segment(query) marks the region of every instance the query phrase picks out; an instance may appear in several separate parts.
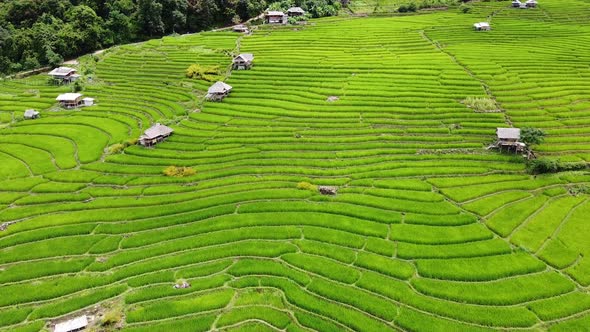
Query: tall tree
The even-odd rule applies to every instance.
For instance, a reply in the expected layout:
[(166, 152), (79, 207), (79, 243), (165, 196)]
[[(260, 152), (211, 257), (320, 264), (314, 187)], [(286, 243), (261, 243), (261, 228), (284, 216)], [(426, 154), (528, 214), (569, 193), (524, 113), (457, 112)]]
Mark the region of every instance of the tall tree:
[(132, 23), (131, 18), (125, 14), (118, 10), (111, 10), (107, 21), (106, 25), (109, 35), (109, 44), (118, 44), (125, 43), (129, 42), (133, 40)]
[(138, 0), (137, 5), (136, 19), (138, 28), (141, 33), (147, 36), (160, 36), (164, 34), (164, 24), (162, 20), (162, 12), (163, 8), (162, 4), (154, 0)]
[(67, 16), (68, 21), (72, 24), (72, 28), (78, 33), (78, 52), (83, 53), (90, 52), (101, 47), (105, 37), (104, 24), (104, 20), (96, 14), (93, 9), (85, 5), (74, 6), (68, 13)]
[(162, 15), (165, 27), (165, 30), (167, 33), (182, 32), (186, 31), (187, 13), (188, 4), (186, 0), (160, 0), (163, 7), (162, 11)]

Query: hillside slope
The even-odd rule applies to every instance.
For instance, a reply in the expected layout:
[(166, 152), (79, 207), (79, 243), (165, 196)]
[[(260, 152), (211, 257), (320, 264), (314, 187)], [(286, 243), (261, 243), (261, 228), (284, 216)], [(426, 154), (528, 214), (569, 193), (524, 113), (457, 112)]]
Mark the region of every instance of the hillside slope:
[[(57, 110), (53, 98), (70, 88), (50, 86), (43, 75), (0, 83), (0, 119), (6, 122), (30, 107), (42, 111), (40, 120), (12, 122), (0, 130), (0, 222), (8, 226), (0, 235), (0, 331), (36, 331), (78, 313), (106, 313), (126, 331), (286, 330), (291, 331), (423, 331), (540, 330), (583, 330), (590, 321), (590, 265), (588, 245), (590, 202), (585, 191), (590, 178), (582, 171), (534, 177), (526, 174), (522, 157), (485, 150), (498, 126), (543, 127), (548, 135), (538, 153), (571, 161), (588, 161), (590, 148), (588, 113), (590, 28), (583, 19), (590, 9), (584, 1), (546, 1), (530, 11), (511, 9), (508, 2), (477, 3), (468, 15), (455, 10), (400, 17), (340, 17), (313, 21), (304, 27), (261, 27), (248, 37), (223, 31), (173, 37), (110, 49), (95, 58), (80, 59), (88, 77), (83, 94), (96, 98), (99, 105), (75, 111)], [(185, 69), (192, 64), (229, 68), (232, 54), (253, 52), (256, 64), (250, 71), (221, 71), (220, 78), (234, 87), (231, 95), (219, 103), (201, 101), (210, 83), (186, 78)], [(169, 124), (176, 133), (155, 148), (127, 147), (123, 153), (108, 154), (108, 147), (134, 138), (156, 121)], [(499, 112), (475, 112), (462, 102), (470, 96), (496, 100)], [(192, 167), (197, 174), (182, 178), (164, 176), (162, 170), (171, 165)], [(337, 196), (322, 196), (316, 190), (298, 189), (300, 182), (339, 187)], [(489, 19), (494, 30), (477, 34), (470, 25)], [(185, 280), (190, 288), (172, 288)]]

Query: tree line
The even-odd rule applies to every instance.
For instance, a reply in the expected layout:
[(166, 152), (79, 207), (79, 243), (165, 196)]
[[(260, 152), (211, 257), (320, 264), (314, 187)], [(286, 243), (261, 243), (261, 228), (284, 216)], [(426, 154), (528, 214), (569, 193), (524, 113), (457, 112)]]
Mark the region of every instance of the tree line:
[(149, 39), (171, 34), (195, 32), (244, 21), (257, 16), (270, 6), (285, 9), (290, 6), (299, 6), (307, 10), (312, 17), (336, 15), (341, 5), (341, 0), (96, 0), (2, 0), (0, 4), (0, 75), (38, 68), (42, 66), (56, 66), (68, 59), (106, 47)]

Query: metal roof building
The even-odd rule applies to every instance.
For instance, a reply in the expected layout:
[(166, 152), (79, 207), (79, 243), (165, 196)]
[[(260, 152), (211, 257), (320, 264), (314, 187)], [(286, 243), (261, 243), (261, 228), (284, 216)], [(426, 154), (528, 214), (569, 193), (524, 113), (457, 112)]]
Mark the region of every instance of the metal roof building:
[(86, 316), (84, 315), (65, 322), (60, 323), (55, 325), (54, 332), (69, 332), (80, 331), (84, 329), (85, 329), (88, 324), (88, 321)]

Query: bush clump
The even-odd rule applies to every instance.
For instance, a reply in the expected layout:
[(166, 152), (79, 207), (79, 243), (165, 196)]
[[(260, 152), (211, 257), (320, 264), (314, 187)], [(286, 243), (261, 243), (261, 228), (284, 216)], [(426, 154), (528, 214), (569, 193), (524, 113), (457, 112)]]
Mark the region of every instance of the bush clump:
[(586, 185), (580, 184), (576, 185), (569, 186), (567, 187), (567, 191), (570, 195), (575, 196), (577, 196), (583, 194), (590, 194), (590, 187)]
[(189, 167), (184, 167), (170, 166), (166, 168), (165, 168), (163, 172), (166, 176), (175, 177), (184, 177), (191, 176), (196, 174), (196, 172), (193, 168)]
[(465, 14), (470, 13), (472, 10), (472, 6), (468, 5), (467, 5), (464, 3), (462, 3), (459, 8), (460, 8), (461, 12)]
[(530, 160), (527, 164), (527, 170), (532, 174), (539, 174), (554, 173), (566, 171), (572, 171), (583, 170), (588, 168), (588, 163), (584, 162), (561, 162), (558, 160), (556, 160), (545, 158), (544, 158)]
[(75, 81), (73, 87), (73, 92), (79, 92), (83, 90), (84, 88), (83, 84), (79, 81)]
[(416, 12), (418, 8), (416, 4), (414, 3), (410, 3), (406, 5), (400, 5), (398, 9), (398, 12), (401, 13), (412, 12)]
[(127, 140), (122, 143), (118, 143), (111, 145), (108, 149), (108, 153), (111, 154), (117, 154), (123, 152), (125, 148), (137, 144), (138, 139), (132, 138)]
[(121, 152), (125, 149), (126, 146), (123, 144), (119, 143), (111, 145), (108, 149), (108, 153), (111, 154), (117, 154)]
[(520, 140), (527, 145), (540, 144), (544, 141), (545, 133), (540, 129), (528, 127), (526, 127), (521, 129)]
[(100, 325), (103, 327), (113, 327), (119, 323), (122, 319), (122, 313), (118, 310), (112, 310), (108, 312), (107, 312), (102, 319)]
[(317, 191), (318, 188), (317, 185), (312, 184), (308, 182), (300, 182), (297, 184), (297, 188), (301, 190), (304, 190)]
[(186, 75), (188, 78), (201, 79), (207, 81), (212, 81), (216, 80), (215, 75), (219, 75), (219, 66), (202, 66), (197, 64), (193, 64), (188, 67), (186, 71)]

